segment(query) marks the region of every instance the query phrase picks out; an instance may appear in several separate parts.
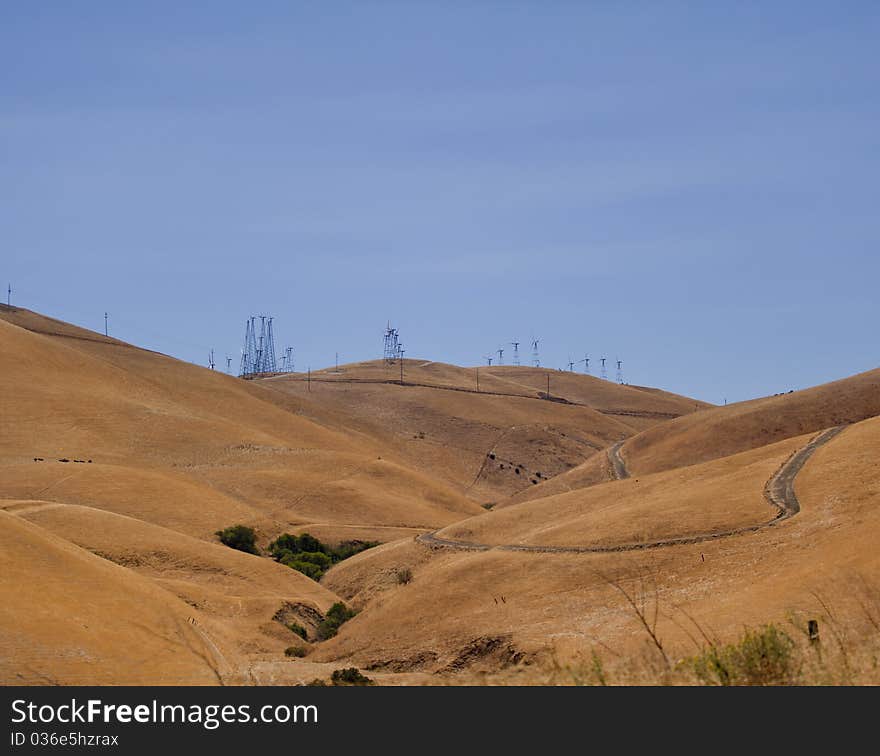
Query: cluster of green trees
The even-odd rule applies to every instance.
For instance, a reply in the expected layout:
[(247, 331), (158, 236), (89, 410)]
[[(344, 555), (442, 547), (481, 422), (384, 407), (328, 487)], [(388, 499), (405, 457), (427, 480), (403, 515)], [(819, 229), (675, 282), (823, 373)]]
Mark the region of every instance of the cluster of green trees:
[(256, 545), (256, 535), (253, 529), (244, 525), (239, 524), (219, 530), (215, 533), (223, 544), (229, 547), (248, 553), (258, 555), (259, 551)]
[(268, 553), (277, 561), (300, 572), (317, 581), (334, 564), (378, 544), (373, 542), (355, 540), (342, 542), (336, 547), (327, 546), (316, 538), (307, 533), (297, 536), (285, 533), (269, 544)]
[[(317, 581), (334, 564), (350, 557), (366, 549), (376, 546), (379, 542), (354, 540), (344, 541), (333, 548), (307, 533), (297, 536), (285, 533), (269, 544), (268, 554), (277, 561), (300, 572)], [(253, 528), (239, 524), (215, 532), (220, 541), (227, 546), (244, 552), (259, 555), (260, 551), (256, 545), (256, 535)]]

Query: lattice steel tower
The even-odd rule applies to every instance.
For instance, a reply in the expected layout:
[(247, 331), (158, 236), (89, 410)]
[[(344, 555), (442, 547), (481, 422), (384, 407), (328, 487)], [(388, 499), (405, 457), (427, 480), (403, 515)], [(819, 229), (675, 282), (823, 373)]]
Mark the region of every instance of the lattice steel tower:
[(273, 329), (273, 317), (259, 316), (261, 321), (260, 333), (258, 337), (256, 326), (257, 316), (253, 316), (246, 321), (246, 332), (240, 367), (239, 375), (244, 376), (277, 371)]
[(401, 358), (401, 350), (402, 346), (399, 339), (399, 330), (391, 327), (389, 320), (384, 336), (384, 348), (383, 357), (386, 364), (392, 364), (396, 361)]

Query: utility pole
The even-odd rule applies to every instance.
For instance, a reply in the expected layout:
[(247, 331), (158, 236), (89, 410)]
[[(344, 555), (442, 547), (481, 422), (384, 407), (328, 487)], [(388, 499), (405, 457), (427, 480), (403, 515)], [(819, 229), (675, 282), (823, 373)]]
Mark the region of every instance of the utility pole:
[(212, 371), (215, 369), (214, 350), (212, 349), (210, 350), (209, 359), (209, 366)]
[(109, 336), (108, 329), (108, 314), (106, 311), (104, 316), (105, 324), (105, 336)]
[(335, 355), (335, 370), (338, 374), (338, 352), (336, 352)]
[(311, 389), (311, 380), (310, 378), (311, 374), (310, 367), (308, 367), (308, 376), (307, 380), (308, 386), (308, 390), (310, 393)]
[(476, 370), (476, 391), (478, 392), (480, 391), (479, 382), (479, 368), (477, 365)]
[(7, 306), (11, 306), (11, 297), (12, 289), (11, 284), (12, 283), (8, 284), (7, 299)]
[(404, 357), (405, 351), (402, 346), (399, 348), (400, 362), (400, 384), (404, 386)]

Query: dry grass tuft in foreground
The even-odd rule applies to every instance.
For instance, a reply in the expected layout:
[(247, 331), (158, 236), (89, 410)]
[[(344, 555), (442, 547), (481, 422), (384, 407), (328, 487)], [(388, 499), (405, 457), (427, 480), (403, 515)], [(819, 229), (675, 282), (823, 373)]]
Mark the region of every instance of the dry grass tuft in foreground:
[[(825, 593), (812, 591), (816, 607), (810, 612), (802, 610), (789, 612), (785, 623), (770, 622), (757, 628), (746, 627), (737, 639), (723, 644), (680, 606), (667, 613), (661, 608), (653, 577), (640, 573), (631, 589), (618, 579), (607, 581), (624, 595), (646, 639), (642, 651), (634, 655), (618, 655), (609, 647), (591, 649), (588, 660), (568, 666), (554, 664), (545, 683), (587, 685), (696, 685), (729, 686), (846, 685), (880, 685), (880, 589), (857, 575), (847, 581), (846, 590), (834, 585), (833, 595), (840, 596), (834, 606)], [(680, 628), (690, 625), (697, 635), (688, 633), (696, 649), (695, 653), (672, 661), (671, 654), (656, 631), (658, 615), (662, 615)]]

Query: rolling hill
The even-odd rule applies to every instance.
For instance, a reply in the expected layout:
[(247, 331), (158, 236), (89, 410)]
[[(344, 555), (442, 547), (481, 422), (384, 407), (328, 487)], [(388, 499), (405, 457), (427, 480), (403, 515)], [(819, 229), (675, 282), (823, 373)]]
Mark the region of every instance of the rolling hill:
[[(833, 618), (845, 614), (856, 585), (880, 585), (880, 559), (874, 546), (880, 527), (880, 370), (795, 393), (718, 408), (656, 389), (618, 385), (585, 375), (527, 367), (463, 368), (438, 362), (406, 360), (402, 367), (373, 360), (320, 371), (239, 380), (18, 308), (0, 307), (0, 568), (0, 682), (34, 684), (293, 684), (323, 678), (341, 666), (359, 665), (380, 683), (538, 682), (589, 661), (594, 651), (631, 669), (626, 679), (638, 682), (655, 661), (627, 595), (656, 606), (665, 649), (676, 658), (694, 647), (697, 626), (724, 640), (749, 625), (798, 619), (833, 605)], [(265, 556), (267, 542), (284, 532), (312, 534), (331, 544), (354, 539), (381, 543), (337, 564), (317, 582)], [(263, 555), (244, 553), (219, 544), (215, 532), (234, 523), (254, 527)], [(330, 607), (341, 600), (359, 611), (333, 638), (318, 640), (317, 629)], [(289, 647), (299, 647), (306, 658), (285, 657)]]

